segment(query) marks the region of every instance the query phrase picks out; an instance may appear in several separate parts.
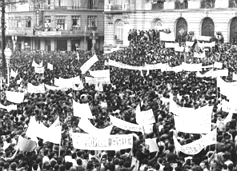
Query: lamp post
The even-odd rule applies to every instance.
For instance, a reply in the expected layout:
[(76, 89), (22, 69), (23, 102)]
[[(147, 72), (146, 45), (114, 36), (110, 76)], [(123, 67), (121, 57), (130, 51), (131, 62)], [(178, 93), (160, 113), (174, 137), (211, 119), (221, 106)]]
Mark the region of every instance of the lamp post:
[(7, 69), (7, 76), (8, 78), (7, 79), (7, 83), (9, 87), (10, 83), (10, 60), (12, 53), (11, 49), (7, 47), (4, 51), (6, 57)]

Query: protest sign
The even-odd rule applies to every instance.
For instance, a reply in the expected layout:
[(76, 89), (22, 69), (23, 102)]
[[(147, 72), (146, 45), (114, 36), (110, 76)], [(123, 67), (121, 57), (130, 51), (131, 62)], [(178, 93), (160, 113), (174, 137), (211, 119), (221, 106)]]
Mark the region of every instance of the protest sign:
[(223, 65), (223, 63), (219, 62), (215, 62), (213, 67), (216, 68), (222, 69)]
[(23, 102), (24, 98), (24, 93), (16, 92), (6, 91), (6, 99), (11, 102), (16, 103), (18, 104)]
[(37, 146), (37, 143), (34, 141), (24, 138), (21, 136), (20, 135), (18, 139), (18, 143), (17, 145), (20, 151), (29, 152), (33, 151)]
[(110, 79), (109, 79), (105, 77), (85, 77), (85, 82), (89, 84), (110, 84)]
[(33, 59), (32, 63), (32, 67), (42, 67), (43, 66), (43, 62), (42, 60), (40, 64), (37, 64)]
[(52, 71), (53, 69), (53, 65), (49, 63), (47, 63), (47, 68)]
[(197, 58), (205, 58), (206, 57), (205, 52), (201, 53), (194, 52), (194, 57)]
[(73, 147), (77, 149), (88, 150), (113, 150), (113, 151), (132, 148), (133, 146), (133, 136), (132, 134), (124, 135), (95, 135), (76, 133), (72, 133), (72, 137)]
[(17, 70), (16, 72), (12, 69), (11, 68), (10, 77), (16, 78), (18, 74)]
[(160, 41), (175, 41), (175, 38), (174, 33), (168, 33), (160, 32)]
[(1, 104), (0, 103), (0, 108), (5, 109), (9, 112), (13, 110), (17, 110), (17, 105), (13, 105), (5, 106)]
[(45, 84), (46, 89), (56, 91), (61, 89), (58, 87), (47, 85)]
[(171, 112), (175, 114), (174, 116), (175, 126), (177, 131), (188, 133), (194, 133), (198, 134), (203, 133), (209, 133), (211, 129), (211, 120), (212, 108), (211, 106), (207, 106), (196, 109), (183, 107), (178, 106), (173, 100), (170, 100), (170, 112)]
[(83, 118), (83, 117), (92, 119), (93, 118), (90, 107), (88, 103), (83, 103), (85, 104), (78, 103), (73, 100), (73, 112), (74, 116), (75, 116)]
[(233, 78), (231, 78), (235, 81), (237, 81), (237, 73), (236, 75), (233, 71)]
[(81, 66), (80, 71), (81, 69), (82, 74), (85, 74), (91, 67), (92, 65), (93, 67), (94, 63), (96, 63), (98, 60), (97, 56), (95, 55), (91, 58)]
[(221, 107), (223, 111), (233, 113), (231, 112), (236, 113), (237, 113), (237, 107), (235, 103), (236, 102), (228, 102), (224, 100), (222, 100), (221, 105)]
[(35, 73), (42, 74), (44, 73), (44, 67), (35, 67)]
[(206, 135), (205, 135), (201, 138), (191, 143), (183, 145), (180, 144), (175, 136), (173, 137), (174, 143), (176, 150), (184, 153), (188, 155), (193, 155), (198, 154), (201, 150), (210, 145), (216, 144), (217, 142), (217, 131), (215, 128), (214, 130), (210, 132)]
[(156, 142), (156, 138), (152, 138), (152, 140), (150, 137), (149, 139), (145, 139), (145, 144), (148, 145), (149, 149), (148, 147), (150, 153), (156, 152), (160, 150), (159, 149), (158, 146)]
[(186, 46), (188, 47), (192, 47), (194, 43), (195, 42), (187, 41), (186, 42)]
[(141, 118), (139, 119), (138, 119), (137, 123), (140, 125), (149, 125), (155, 123), (155, 118), (153, 112), (153, 111), (151, 108), (150, 110), (142, 111), (141, 111), (137, 114), (140, 116), (137, 116)]
[(98, 78), (102, 77), (104, 77), (108, 78), (106, 77), (110, 78), (110, 70), (98, 70), (94, 71), (89, 71), (91, 76), (94, 77), (98, 77), (96, 78), (100, 77)]
[(131, 165), (132, 166), (130, 167), (135, 166), (133, 170), (131, 171), (138, 171), (139, 170), (139, 166), (140, 164), (139, 160), (138, 160), (134, 157), (132, 157)]
[(117, 118), (110, 115), (110, 122), (115, 126), (121, 129), (126, 130), (132, 131), (135, 132), (143, 132), (143, 127), (139, 125), (127, 122)]
[(165, 42), (165, 48), (174, 48), (179, 47), (179, 43), (171, 43)]
[(188, 64), (183, 62), (182, 65), (181, 64), (183, 70), (186, 71), (194, 72), (197, 71), (202, 71), (202, 64)]
[(45, 93), (45, 88), (44, 84), (41, 84), (37, 86), (35, 86), (30, 83), (28, 83), (27, 86), (27, 92), (30, 93)]
[(90, 119), (85, 118), (81, 118), (79, 122), (78, 127), (82, 129), (85, 132), (91, 135), (110, 135), (110, 131), (111, 132), (113, 127), (112, 125), (108, 126), (105, 128), (99, 129), (97, 128), (93, 125), (91, 123), (89, 120)]

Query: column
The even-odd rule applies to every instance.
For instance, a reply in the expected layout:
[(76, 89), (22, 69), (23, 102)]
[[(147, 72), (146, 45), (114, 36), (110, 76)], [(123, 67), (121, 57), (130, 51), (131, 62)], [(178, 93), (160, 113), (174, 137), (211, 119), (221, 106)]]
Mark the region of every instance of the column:
[(43, 50), (44, 52), (45, 48), (45, 42), (43, 38), (41, 39), (40, 40), (40, 50)]
[(124, 24), (123, 31), (123, 45), (125, 46), (129, 46), (128, 35), (130, 28), (129, 24)]
[(55, 51), (56, 47), (56, 42), (53, 38), (50, 43), (51, 43), (51, 51)]
[(55, 6), (54, 7), (55, 1), (56, 0), (50, 0), (50, 9), (53, 10)]
[(71, 44), (71, 40), (69, 38), (67, 41), (67, 51), (71, 51), (72, 49), (71, 45), (72, 46)]
[(32, 50), (36, 50), (36, 43), (34, 38), (32, 38)]

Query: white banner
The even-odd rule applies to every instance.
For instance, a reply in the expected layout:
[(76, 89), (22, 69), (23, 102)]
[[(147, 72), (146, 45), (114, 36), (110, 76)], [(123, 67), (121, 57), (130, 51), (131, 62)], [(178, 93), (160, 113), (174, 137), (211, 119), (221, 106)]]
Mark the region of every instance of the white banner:
[(47, 85), (45, 84), (46, 89), (56, 91), (61, 89), (58, 87)]
[(79, 117), (84, 118), (88, 118), (92, 119), (93, 118), (89, 104), (87, 103), (84, 104), (78, 103), (73, 100), (73, 115)]
[(95, 55), (91, 58), (81, 66), (80, 71), (81, 69), (82, 74), (85, 74), (91, 67), (92, 65), (93, 67), (94, 63), (96, 63), (98, 60), (97, 56)]
[(220, 70), (213, 71), (213, 69), (211, 69), (211, 70), (207, 72), (204, 74), (198, 73), (200, 72), (196, 73), (196, 77), (203, 77), (201, 78), (206, 77), (210, 77), (215, 78), (223, 76), (228, 76), (228, 69)]
[(110, 78), (110, 70), (97, 70), (95, 71), (89, 71), (91, 76), (99, 78), (102, 77)]
[(160, 32), (160, 41), (175, 41), (175, 37), (173, 31), (172, 33), (168, 33)]
[(182, 47), (178, 46), (176, 48), (175, 46), (175, 51), (180, 52), (184, 52), (184, 47), (180, 46)]
[(205, 52), (201, 53), (194, 52), (194, 57), (199, 58), (205, 58), (206, 57)]
[(103, 136), (106, 135), (110, 135), (111, 131), (112, 131), (113, 125), (108, 126), (105, 128), (99, 129), (97, 128), (93, 125), (91, 123), (89, 120), (89, 119), (82, 117), (84, 118), (81, 118), (79, 122), (78, 127), (84, 131), (85, 132), (91, 135), (99, 135)]
[(198, 71), (202, 71), (202, 64), (188, 64), (183, 62), (182, 65), (181, 64), (183, 70), (193, 72)]
[(139, 125), (127, 122), (117, 118), (110, 115), (110, 120), (113, 125), (121, 129), (126, 130), (132, 131), (135, 132), (143, 132), (143, 127)]
[(27, 86), (27, 92), (30, 93), (45, 93), (45, 88), (44, 84), (41, 84), (37, 86), (35, 86), (30, 83), (28, 83)]
[(56, 79), (58, 78), (54, 78), (54, 85), (59, 87), (61, 89), (68, 89), (72, 88), (73, 89), (75, 88), (75, 84), (78, 84), (80, 88), (82, 88), (83, 90), (84, 87), (82, 82), (79, 76), (75, 77), (66, 79), (62, 78)]
[(35, 67), (35, 73), (42, 74), (44, 73), (44, 67)]
[(105, 136), (97, 135), (98, 136), (93, 135), (77, 133), (72, 133), (72, 137), (73, 147), (77, 149), (88, 150), (110, 150), (115, 151), (124, 149), (128, 149), (133, 147), (133, 136), (129, 134), (130, 135), (108, 135), (110, 136), (103, 135)]
[(179, 143), (176, 137), (173, 137), (174, 141), (174, 146), (175, 144), (176, 151), (179, 151), (184, 153), (188, 155), (193, 155), (198, 154), (201, 150), (210, 145), (216, 144), (217, 142), (217, 131), (215, 128), (214, 130), (210, 132), (206, 135), (205, 135), (201, 138), (193, 142), (188, 144), (182, 145)]
[(158, 146), (156, 142), (156, 138), (152, 138), (152, 140), (150, 137), (149, 139), (145, 139), (145, 144), (148, 145), (149, 152), (151, 153), (159, 151), (159, 150)]
[(99, 78), (93, 77), (85, 77), (85, 82), (89, 84), (110, 84), (110, 77), (109, 79), (105, 77), (97, 77)]
[(17, 110), (17, 105), (11, 105), (5, 106), (1, 104), (0, 103), (0, 108), (5, 109), (9, 112), (13, 110)]
[(237, 88), (237, 82), (232, 82), (228, 83), (223, 80), (222, 78), (218, 77), (217, 78), (217, 85), (220, 89), (220, 93), (226, 96), (232, 101), (235, 101), (236, 100)]
[(209, 36), (195, 36), (195, 39), (202, 41), (210, 41), (211, 37)]
[(178, 106), (172, 99), (170, 102), (170, 112), (174, 113), (174, 118), (176, 130), (181, 132), (199, 134), (206, 133), (210, 132), (211, 128), (211, 122), (212, 108), (211, 106), (207, 106), (196, 109), (183, 107)]
[(23, 102), (24, 98), (24, 93), (16, 92), (6, 91), (6, 99), (11, 102), (16, 103), (18, 104)]

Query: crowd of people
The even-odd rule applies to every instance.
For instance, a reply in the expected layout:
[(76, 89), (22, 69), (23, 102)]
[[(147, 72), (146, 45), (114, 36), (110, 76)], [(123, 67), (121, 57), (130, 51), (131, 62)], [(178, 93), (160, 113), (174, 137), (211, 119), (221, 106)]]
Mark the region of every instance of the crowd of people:
[[(176, 151), (173, 139), (175, 128), (173, 113), (169, 112), (169, 104), (164, 102), (161, 98), (169, 98), (172, 93), (175, 102), (181, 106), (197, 108), (206, 105), (213, 106), (212, 122), (216, 123), (219, 118), (224, 118), (229, 114), (218, 107), (222, 99), (228, 99), (220, 93), (216, 85), (216, 78), (197, 78), (195, 72), (161, 72), (160, 70), (138, 71), (103, 65), (108, 59), (134, 66), (143, 66), (147, 64), (167, 63), (171, 66), (177, 66), (183, 62), (192, 63), (202, 63), (203, 66), (212, 64), (216, 61), (223, 63), (223, 68), (228, 68), (229, 76), (222, 79), (232, 82), (232, 74), (237, 71), (237, 63), (235, 49), (231, 44), (217, 44), (218, 48), (211, 48), (206, 53), (206, 57), (202, 59), (194, 58), (192, 50), (186, 54), (165, 48), (164, 42), (160, 42), (158, 33), (154, 31), (133, 31), (129, 36), (130, 43), (129, 47), (106, 55), (96, 54), (99, 60), (89, 69), (93, 71), (110, 69), (111, 84), (103, 84), (103, 91), (96, 91), (95, 86), (84, 82), (84, 88), (79, 91), (69, 89), (65, 91), (57, 90), (49, 90), (43, 94), (34, 94), (26, 93), (22, 104), (17, 104), (17, 110), (8, 111), (1, 108), (0, 137), (1, 151), (0, 170), (23, 171), (38, 171), (42, 170), (65, 171), (139, 171), (179, 171), (183, 170), (204, 171), (231, 171), (236, 170), (237, 153), (236, 148), (237, 143), (236, 139), (236, 114), (223, 130), (218, 130), (217, 138), (218, 143), (205, 148), (198, 154), (191, 156)], [(110, 115), (114, 116), (125, 121), (136, 124), (136, 107), (141, 104), (141, 111), (152, 109), (155, 117), (156, 122), (153, 126), (153, 130), (151, 134), (134, 133), (133, 148), (117, 151), (94, 151), (77, 149), (73, 148), (70, 130), (74, 132), (85, 132), (78, 127), (81, 118), (73, 116), (73, 100), (82, 103), (89, 103), (94, 119), (90, 120), (93, 125), (98, 128), (104, 128), (110, 125)], [(79, 75), (83, 81), (90, 73), (82, 74), (79, 68), (93, 55), (79, 51), (79, 60), (76, 52), (27, 52), (14, 52), (11, 58), (11, 69), (18, 72), (17, 78), (10, 78), (10, 85), (3, 84), (1, 92), (1, 104), (6, 106), (13, 103), (7, 101), (4, 91), (26, 92), (28, 82), (36, 86), (42, 83), (49, 85), (54, 85), (54, 78), (71, 78)], [(31, 152), (22, 152), (16, 146), (19, 135), (27, 138), (26, 132), (31, 116), (35, 116), (36, 120), (41, 122), (48, 127), (59, 117), (62, 128), (62, 140), (60, 145), (46, 142), (39, 138), (37, 148)], [(202, 135), (178, 132), (180, 144), (188, 144), (200, 138)], [(33, 60), (38, 64), (43, 61), (43, 67), (49, 63), (53, 65), (53, 71), (46, 68), (44, 74), (36, 74), (32, 65)], [(151, 153), (145, 143), (145, 138), (155, 138), (160, 151)], [(110, 134), (131, 134), (131, 131), (121, 129), (114, 126)], [(133, 156), (140, 162), (139, 169), (131, 165)], [(102, 102), (107, 104), (106, 107), (102, 106)], [(10, 145), (4, 149), (6, 144)]]

